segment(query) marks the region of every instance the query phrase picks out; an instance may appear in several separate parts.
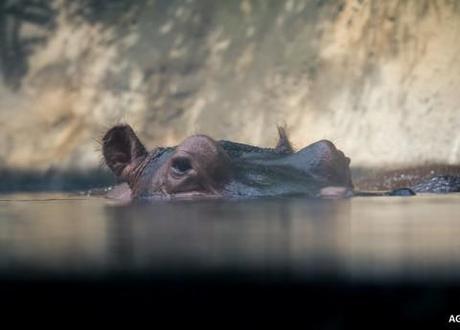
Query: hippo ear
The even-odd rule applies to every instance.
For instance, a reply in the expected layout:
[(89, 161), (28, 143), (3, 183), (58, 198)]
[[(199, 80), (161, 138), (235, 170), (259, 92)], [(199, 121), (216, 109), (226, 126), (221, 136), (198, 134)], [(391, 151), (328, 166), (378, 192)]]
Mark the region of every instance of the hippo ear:
[(106, 163), (111, 170), (119, 177), (123, 177), (123, 170), (135, 160), (148, 154), (147, 151), (138, 138), (131, 127), (128, 125), (119, 125), (110, 129), (104, 136), (102, 140), (103, 146), (103, 155)]
[(278, 126), (279, 140), (275, 148), (275, 150), (281, 153), (293, 153), (294, 151), (291, 144), (288, 139), (285, 128), (280, 126)]

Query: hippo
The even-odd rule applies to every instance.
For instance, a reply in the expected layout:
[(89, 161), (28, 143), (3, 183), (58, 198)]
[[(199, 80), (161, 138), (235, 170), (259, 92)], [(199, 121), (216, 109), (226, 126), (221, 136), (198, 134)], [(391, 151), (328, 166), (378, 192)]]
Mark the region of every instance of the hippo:
[(296, 151), (289, 141), (285, 129), (278, 127), (279, 139), (274, 148), (264, 148), (223, 140), (215, 140), (206, 135), (192, 135), (175, 147), (159, 147), (148, 152), (129, 125), (117, 125), (108, 130), (102, 140), (102, 151), (105, 162), (122, 184), (116, 186), (109, 192), (108, 197), (125, 200), (164, 200), (187, 199), (249, 199), (267, 197), (302, 196), (310, 198), (339, 198), (355, 196), (411, 196), (417, 193), (435, 193), (460, 192), (460, 168), (453, 166), (428, 166), (376, 174), (369, 177), (359, 177), (353, 185), (350, 167), (350, 159), (331, 142), (327, 140), (321, 140)]
[(175, 147), (159, 147), (148, 152), (129, 125), (118, 125), (109, 129), (102, 139), (102, 151), (105, 162), (119, 180), (124, 183), (113, 190), (108, 196), (131, 200), (211, 199), (219, 198), (232, 199), (246, 199), (266, 197), (297, 196), (315, 197), (328, 196), (345, 196), (351, 193), (353, 188), (350, 170), (350, 159), (330, 141), (321, 140), (295, 152), (283, 128), (278, 128), (279, 140), (274, 148), (262, 148), (250, 145), (223, 140), (215, 140), (205, 135), (192, 135)]

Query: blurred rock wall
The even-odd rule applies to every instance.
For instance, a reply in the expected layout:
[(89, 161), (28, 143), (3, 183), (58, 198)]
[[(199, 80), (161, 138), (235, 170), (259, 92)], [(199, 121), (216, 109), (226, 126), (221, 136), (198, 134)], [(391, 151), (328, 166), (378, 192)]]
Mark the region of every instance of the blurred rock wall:
[(352, 166), (402, 165), (434, 161), (460, 163), (460, 26), (460, 2), (455, 0), (328, 0), (248, 0), (236, 1), (192, 0), (113, 0), (51, 1), (0, 0), (0, 66), (2, 78), (0, 85), (0, 168), (33, 169), (82, 169), (98, 167), (101, 161), (99, 141), (105, 130), (115, 123), (127, 122), (134, 126), (147, 147), (177, 143), (189, 134), (205, 133), (215, 137), (268, 146), (276, 142), (276, 124), (287, 125), (294, 146), (300, 147), (322, 138), (332, 139), (352, 160)]

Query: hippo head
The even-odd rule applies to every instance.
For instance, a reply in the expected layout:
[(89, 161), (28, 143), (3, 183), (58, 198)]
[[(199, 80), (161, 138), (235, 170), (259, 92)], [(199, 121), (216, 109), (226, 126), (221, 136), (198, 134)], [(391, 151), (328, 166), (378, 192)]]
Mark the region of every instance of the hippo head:
[(334, 186), (352, 188), (349, 166), (350, 160), (330, 142), (325, 140), (317, 142), (296, 152), (292, 148), (283, 129), (279, 129), (280, 137), (278, 145), (274, 148), (263, 148), (227, 141), (216, 141), (205, 135), (194, 135), (187, 138), (177, 146), (164, 148), (160, 147), (148, 152), (129, 125), (119, 125), (110, 129), (103, 138), (103, 155), (106, 163), (118, 178), (128, 184), (130, 199), (144, 199), (249, 198), (294, 195), (317, 196), (323, 188)]

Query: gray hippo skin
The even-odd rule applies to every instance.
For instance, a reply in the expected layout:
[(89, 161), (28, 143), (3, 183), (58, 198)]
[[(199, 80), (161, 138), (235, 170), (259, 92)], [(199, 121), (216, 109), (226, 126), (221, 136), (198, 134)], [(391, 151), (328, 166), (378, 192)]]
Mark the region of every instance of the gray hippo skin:
[(112, 191), (110, 196), (127, 200), (158, 200), (215, 198), (244, 199), (281, 196), (332, 197), (343, 197), (349, 195), (353, 189), (349, 165), (351, 161), (329, 141), (323, 140), (312, 144), (296, 152), (292, 148), (283, 129), (279, 129), (279, 142), (275, 148), (263, 148), (227, 141), (216, 141), (205, 135), (192, 135), (175, 147), (157, 148), (148, 152), (129, 125), (119, 125), (110, 129), (103, 137), (103, 156), (108, 166), (123, 184)]

